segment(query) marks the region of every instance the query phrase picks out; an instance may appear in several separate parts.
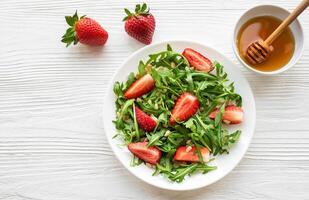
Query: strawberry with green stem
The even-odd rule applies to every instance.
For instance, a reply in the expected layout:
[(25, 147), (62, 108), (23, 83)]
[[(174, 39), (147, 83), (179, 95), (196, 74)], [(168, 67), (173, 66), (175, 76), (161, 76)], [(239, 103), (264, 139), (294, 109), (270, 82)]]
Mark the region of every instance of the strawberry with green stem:
[(107, 32), (99, 23), (92, 19), (87, 17), (84, 15), (80, 17), (78, 16), (77, 12), (77, 10), (73, 16), (66, 16), (65, 18), (67, 23), (70, 27), (66, 30), (66, 32), (62, 37), (62, 38), (61, 42), (66, 43), (66, 47), (73, 43), (75, 45), (79, 42), (87, 45), (96, 46), (104, 45), (106, 42), (108, 38), (108, 34)]
[(125, 30), (128, 34), (129, 35), (139, 41), (145, 44), (150, 44), (152, 41), (153, 36), (155, 29), (155, 19), (153, 15), (149, 12), (150, 10), (147, 5), (145, 3), (141, 4), (143, 5), (137, 4), (135, 9), (135, 13), (131, 13), (128, 9), (124, 9), (127, 16), (122, 20), (125, 21)]

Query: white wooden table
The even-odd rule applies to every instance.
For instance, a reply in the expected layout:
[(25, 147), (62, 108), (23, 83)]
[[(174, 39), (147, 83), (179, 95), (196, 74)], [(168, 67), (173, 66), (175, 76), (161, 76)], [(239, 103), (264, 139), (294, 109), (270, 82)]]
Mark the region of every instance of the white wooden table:
[[(209, 199), (213, 200), (268, 199), (280, 200), (285, 199), (302, 200), (309, 199), (309, 57), (308, 37), (303, 56), (294, 68), (283, 74), (272, 77), (259, 76), (241, 67), (232, 50), (231, 39), (233, 25), (241, 14), (247, 9), (258, 4), (270, 3), (270, 0), (254, 1), (229, 0), (207, 1), (164, 0), (148, 1), (157, 22), (154, 42), (170, 39), (193, 39), (211, 45), (237, 63), (251, 84), (256, 99), (257, 109), (257, 121), (255, 135), (246, 156), (233, 172), (215, 184), (199, 190), (188, 192), (173, 192), (157, 189), (140, 181), (124, 169), (114, 156), (105, 138), (102, 120), (103, 97), (109, 80), (124, 59), (143, 45), (128, 37), (124, 30), (122, 19), (124, 7), (133, 8), (137, 1), (105, 0), (1, 0), (0, 5), (0, 200), (74, 200), (107, 199), (111, 200), (138, 199)], [(81, 45), (65, 48), (60, 39), (66, 28), (64, 15), (72, 14), (76, 10), (97, 20), (108, 30), (110, 37), (107, 44), (103, 49), (86, 47)], [(278, 0), (271, 3), (293, 10), (299, 0)], [(300, 16), (306, 37), (309, 33), (309, 10)]]

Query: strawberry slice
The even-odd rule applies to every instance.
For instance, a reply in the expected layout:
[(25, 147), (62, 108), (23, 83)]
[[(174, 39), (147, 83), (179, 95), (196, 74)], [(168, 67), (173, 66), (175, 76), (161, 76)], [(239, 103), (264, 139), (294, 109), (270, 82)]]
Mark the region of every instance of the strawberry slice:
[[(174, 160), (177, 161), (195, 162), (198, 162), (199, 160), (198, 154), (195, 146), (182, 146), (177, 149), (175, 154), (174, 156)], [(209, 161), (209, 157), (210, 153), (207, 147), (202, 147), (199, 149), (202, 155), (202, 157), (204, 162), (208, 162)]]
[(212, 70), (213, 68), (212, 62), (207, 58), (198, 52), (190, 48), (186, 48), (183, 52), (182, 54), (188, 61), (191, 66), (197, 70), (200, 71), (208, 72)]
[(137, 122), (140, 127), (147, 132), (150, 132), (154, 130), (157, 124), (157, 121), (153, 118), (145, 113), (140, 109), (136, 106), (135, 107), (135, 111)]
[(130, 143), (128, 146), (129, 151), (133, 153), (134, 155), (148, 163), (153, 164), (157, 164), (159, 161), (161, 157), (162, 152), (156, 147), (155, 146), (147, 147), (148, 142), (138, 142), (134, 143)]
[(185, 121), (187, 120), (197, 112), (199, 106), (199, 102), (197, 97), (191, 94), (192, 93), (185, 92), (178, 98), (172, 111), (171, 116), (169, 120), (170, 124), (173, 125), (177, 122), (175, 121)]
[[(223, 122), (224, 122), (228, 124), (238, 124), (242, 122), (243, 120), (243, 115), (244, 117), (243, 111), (241, 107), (239, 107), (232, 105), (230, 105), (225, 107), (225, 110), (222, 117)], [(216, 116), (219, 111), (218, 107), (217, 109), (216, 109), (210, 113), (209, 117), (212, 119), (215, 119)]]
[(147, 93), (153, 89), (155, 85), (155, 81), (154, 80), (150, 74), (147, 74), (142, 77), (134, 82), (126, 91), (124, 95), (125, 98), (128, 99), (137, 98)]

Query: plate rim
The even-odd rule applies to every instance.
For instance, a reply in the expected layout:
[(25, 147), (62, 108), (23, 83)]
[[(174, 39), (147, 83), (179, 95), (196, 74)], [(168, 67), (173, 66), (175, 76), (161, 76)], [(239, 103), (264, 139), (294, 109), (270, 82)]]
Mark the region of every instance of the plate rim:
[[(202, 184), (197, 186), (193, 186), (185, 188), (174, 188), (168, 187), (168, 188), (141, 178), (134, 173), (131, 166), (125, 164), (123, 160), (118, 157), (115, 149), (116, 147), (112, 142), (113, 137), (109, 137), (105, 128), (107, 127), (106, 121), (104, 118), (105, 115), (103, 114), (103, 123), (104, 133), (113, 152), (113, 153), (117, 159), (122, 165), (128, 171), (135, 177), (149, 185), (159, 188), (171, 191), (187, 191), (200, 189), (210, 185), (220, 180), (230, 173), (231, 173), (244, 157), (252, 141), (255, 132), (256, 122), (256, 105), (254, 95), (250, 84), (247, 79), (239, 69), (239, 74), (243, 77), (249, 88), (251, 92), (253, 108), (254, 113), (252, 114), (253, 118), (253, 125), (252, 130), (253, 132), (248, 139), (248, 142), (245, 148), (245, 150), (241, 155), (235, 164), (232, 168), (219, 176), (215, 180), (211, 181), (206, 184)], [(137, 50), (132, 53), (121, 63), (117, 69), (113, 74), (110, 81), (108, 83), (107, 87), (105, 91), (103, 106), (103, 112), (107, 106), (106, 103), (109, 97), (109, 90), (113, 87), (115, 79), (117, 75), (126, 63), (136, 55), (145, 50), (151, 48), (155, 46), (159, 46), (163, 44), (175, 43), (179, 42), (184, 43), (190, 43), (196, 45), (203, 46), (219, 54), (225, 59), (232, 63), (236, 68), (236, 64), (223, 54), (218, 51), (212, 47), (201, 42), (193, 40), (189, 40), (185, 39), (181, 40), (177, 39), (175, 40), (165, 40), (148, 45), (141, 48)]]

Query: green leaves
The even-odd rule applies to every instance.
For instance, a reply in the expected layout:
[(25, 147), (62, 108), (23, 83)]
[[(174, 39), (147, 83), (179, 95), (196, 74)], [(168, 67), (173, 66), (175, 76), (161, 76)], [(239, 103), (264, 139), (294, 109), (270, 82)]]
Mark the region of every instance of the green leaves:
[[(214, 61), (215, 73), (211, 74), (197, 71), (190, 67), (186, 59), (180, 54), (173, 51), (171, 46), (167, 45), (167, 50), (149, 55), (149, 60), (138, 62), (138, 74), (130, 73), (126, 81), (122, 83), (116, 82), (113, 89), (116, 96), (116, 109), (117, 117), (114, 122), (118, 131), (117, 136), (121, 136), (126, 144), (133, 142), (148, 141), (148, 146), (155, 146), (162, 151), (162, 156), (159, 164), (156, 165), (154, 175), (162, 174), (172, 181), (179, 182), (183, 181), (186, 176), (197, 172), (206, 173), (216, 168), (203, 162), (200, 151), (196, 151), (198, 152), (200, 163), (182, 164), (173, 161), (173, 157), (178, 147), (192, 145), (199, 147), (207, 147), (213, 156), (228, 153), (233, 144), (239, 139), (241, 132), (237, 131), (230, 133), (222, 123), (222, 116), (225, 106), (231, 103), (241, 106), (241, 96), (234, 92), (234, 83), (228, 83), (227, 74), (224, 72), (223, 67), (220, 63)], [(177, 99), (183, 92), (189, 92), (197, 96), (200, 102), (199, 111), (187, 121), (178, 123), (174, 126), (170, 126), (168, 122), (173, 108)], [(146, 74), (149, 73), (155, 81), (156, 86), (152, 91), (134, 100), (128, 100), (123, 97), (124, 93), (131, 84), (138, 78)], [(133, 109), (135, 105), (148, 114), (157, 118), (157, 125), (154, 131), (150, 133), (146, 133), (138, 127)], [(209, 118), (209, 114), (218, 107), (219, 111), (214, 120)], [(140, 164), (140, 159), (135, 158), (133, 163)], [(143, 5), (141, 5), (135, 9), (142, 9)]]
[(127, 16), (124, 17), (122, 21), (126, 21), (129, 17), (132, 17), (133, 15), (126, 7), (124, 10)]
[(148, 15), (150, 10), (147, 5), (148, 4), (145, 3), (141, 4), (137, 4), (135, 8), (135, 15)]
[[(205, 165), (207, 164), (199, 163), (191, 163), (193, 164), (185, 165), (181, 165), (181, 166), (177, 168), (176, 172), (171, 174), (172, 173), (168, 173), (167, 175), (170, 180), (171, 178), (171, 180), (179, 183), (183, 181), (187, 175), (189, 176), (196, 172), (200, 171), (204, 174), (216, 169), (216, 167)], [(165, 173), (166, 175), (166, 172), (162, 172)]]
[(222, 123), (221, 125), (222, 121), (222, 117), (225, 107), (225, 102), (220, 108), (218, 113), (217, 114), (215, 118), (215, 124), (217, 135), (218, 146), (221, 147), (222, 147)]
[(123, 21), (125, 21), (129, 18), (131, 17), (135, 17), (141, 15), (145, 16), (150, 14), (149, 12), (150, 10), (147, 5), (148, 4), (145, 3), (141, 4), (137, 4), (134, 11), (135, 11), (135, 13), (131, 13), (126, 7), (124, 10), (127, 16), (123, 18)]
[(143, 61), (140, 61), (138, 67), (138, 73), (139, 77), (141, 77), (146, 74), (146, 69), (145, 68), (146, 66)]
[(214, 166), (210, 166), (204, 163), (200, 163), (182, 164), (176, 164), (172, 162), (172, 158), (173, 152), (172, 153), (168, 153), (166, 156), (161, 158), (160, 162), (161, 163), (156, 165), (156, 168), (154, 173), (152, 174), (155, 175), (162, 174), (171, 180), (179, 183), (183, 181), (187, 175), (188, 176), (189, 176), (195, 173), (200, 172), (204, 174), (216, 169), (216, 167)]
[(142, 162), (143, 164), (143, 161), (137, 157), (133, 155), (132, 159), (131, 160), (130, 166), (134, 167), (140, 165)]
[(133, 116), (134, 120), (132, 121), (134, 121), (135, 135), (137, 140), (141, 139), (140, 138), (139, 129), (137, 122), (135, 109), (135, 105), (133, 101)]
[(192, 118), (190, 118), (190, 119), (183, 123), (184, 124), (186, 128), (190, 129), (192, 132), (196, 132), (196, 126), (194, 122), (196, 121)]
[(114, 92), (118, 97), (123, 95), (123, 91), (122, 84), (118, 83), (120, 82), (115, 82), (113, 89)]
[(125, 91), (136, 79), (135, 76), (133, 72), (132, 71), (129, 75), (127, 80), (124, 86)]
[(169, 177), (172, 181), (181, 182), (184, 180), (185, 176), (190, 175), (195, 171), (198, 165), (197, 163), (193, 163), (195, 164), (191, 164), (186, 166), (182, 166), (177, 169), (175, 174), (169, 176)]
[(165, 132), (165, 130), (162, 130), (156, 133), (150, 134), (152, 135), (148, 134), (147, 133), (147, 137), (149, 141), (148, 143), (148, 147), (153, 146), (159, 146), (163, 144), (161, 140), (160, 142), (160, 140), (163, 136)]
[(171, 44), (167, 44), (167, 51), (173, 51), (171, 46), (169, 45)]
[(73, 16), (65, 16), (65, 19), (67, 23), (70, 27), (66, 30), (66, 33), (62, 36), (62, 40), (60, 40), (64, 43), (66, 43), (66, 47), (73, 43), (75, 46), (78, 42), (78, 39), (76, 35), (75, 28), (75, 24), (81, 19), (85, 17), (85, 16), (78, 18), (77, 9)]
[(65, 16), (65, 19), (68, 25), (72, 27), (74, 26), (74, 25), (79, 19), (77, 12), (77, 9), (73, 16)]
[[(141, 9), (142, 13), (144, 10), (145, 12), (147, 8), (147, 4), (145, 3), (143, 3)], [(138, 8), (137, 10), (139, 10)], [(148, 11), (149, 13), (149, 10)]]
[(222, 114), (223, 114), (225, 108), (225, 104), (223, 104), (220, 108), (218, 113), (217, 114), (215, 118), (215, 127), (218, 127), (216, 126), (221, 125), (222, 118)]
[(65, 16), (65, 19), (67, 23), (69, 26), (73, 26), (74, 25), (74, 21), (73, 17), (69, 16)]

